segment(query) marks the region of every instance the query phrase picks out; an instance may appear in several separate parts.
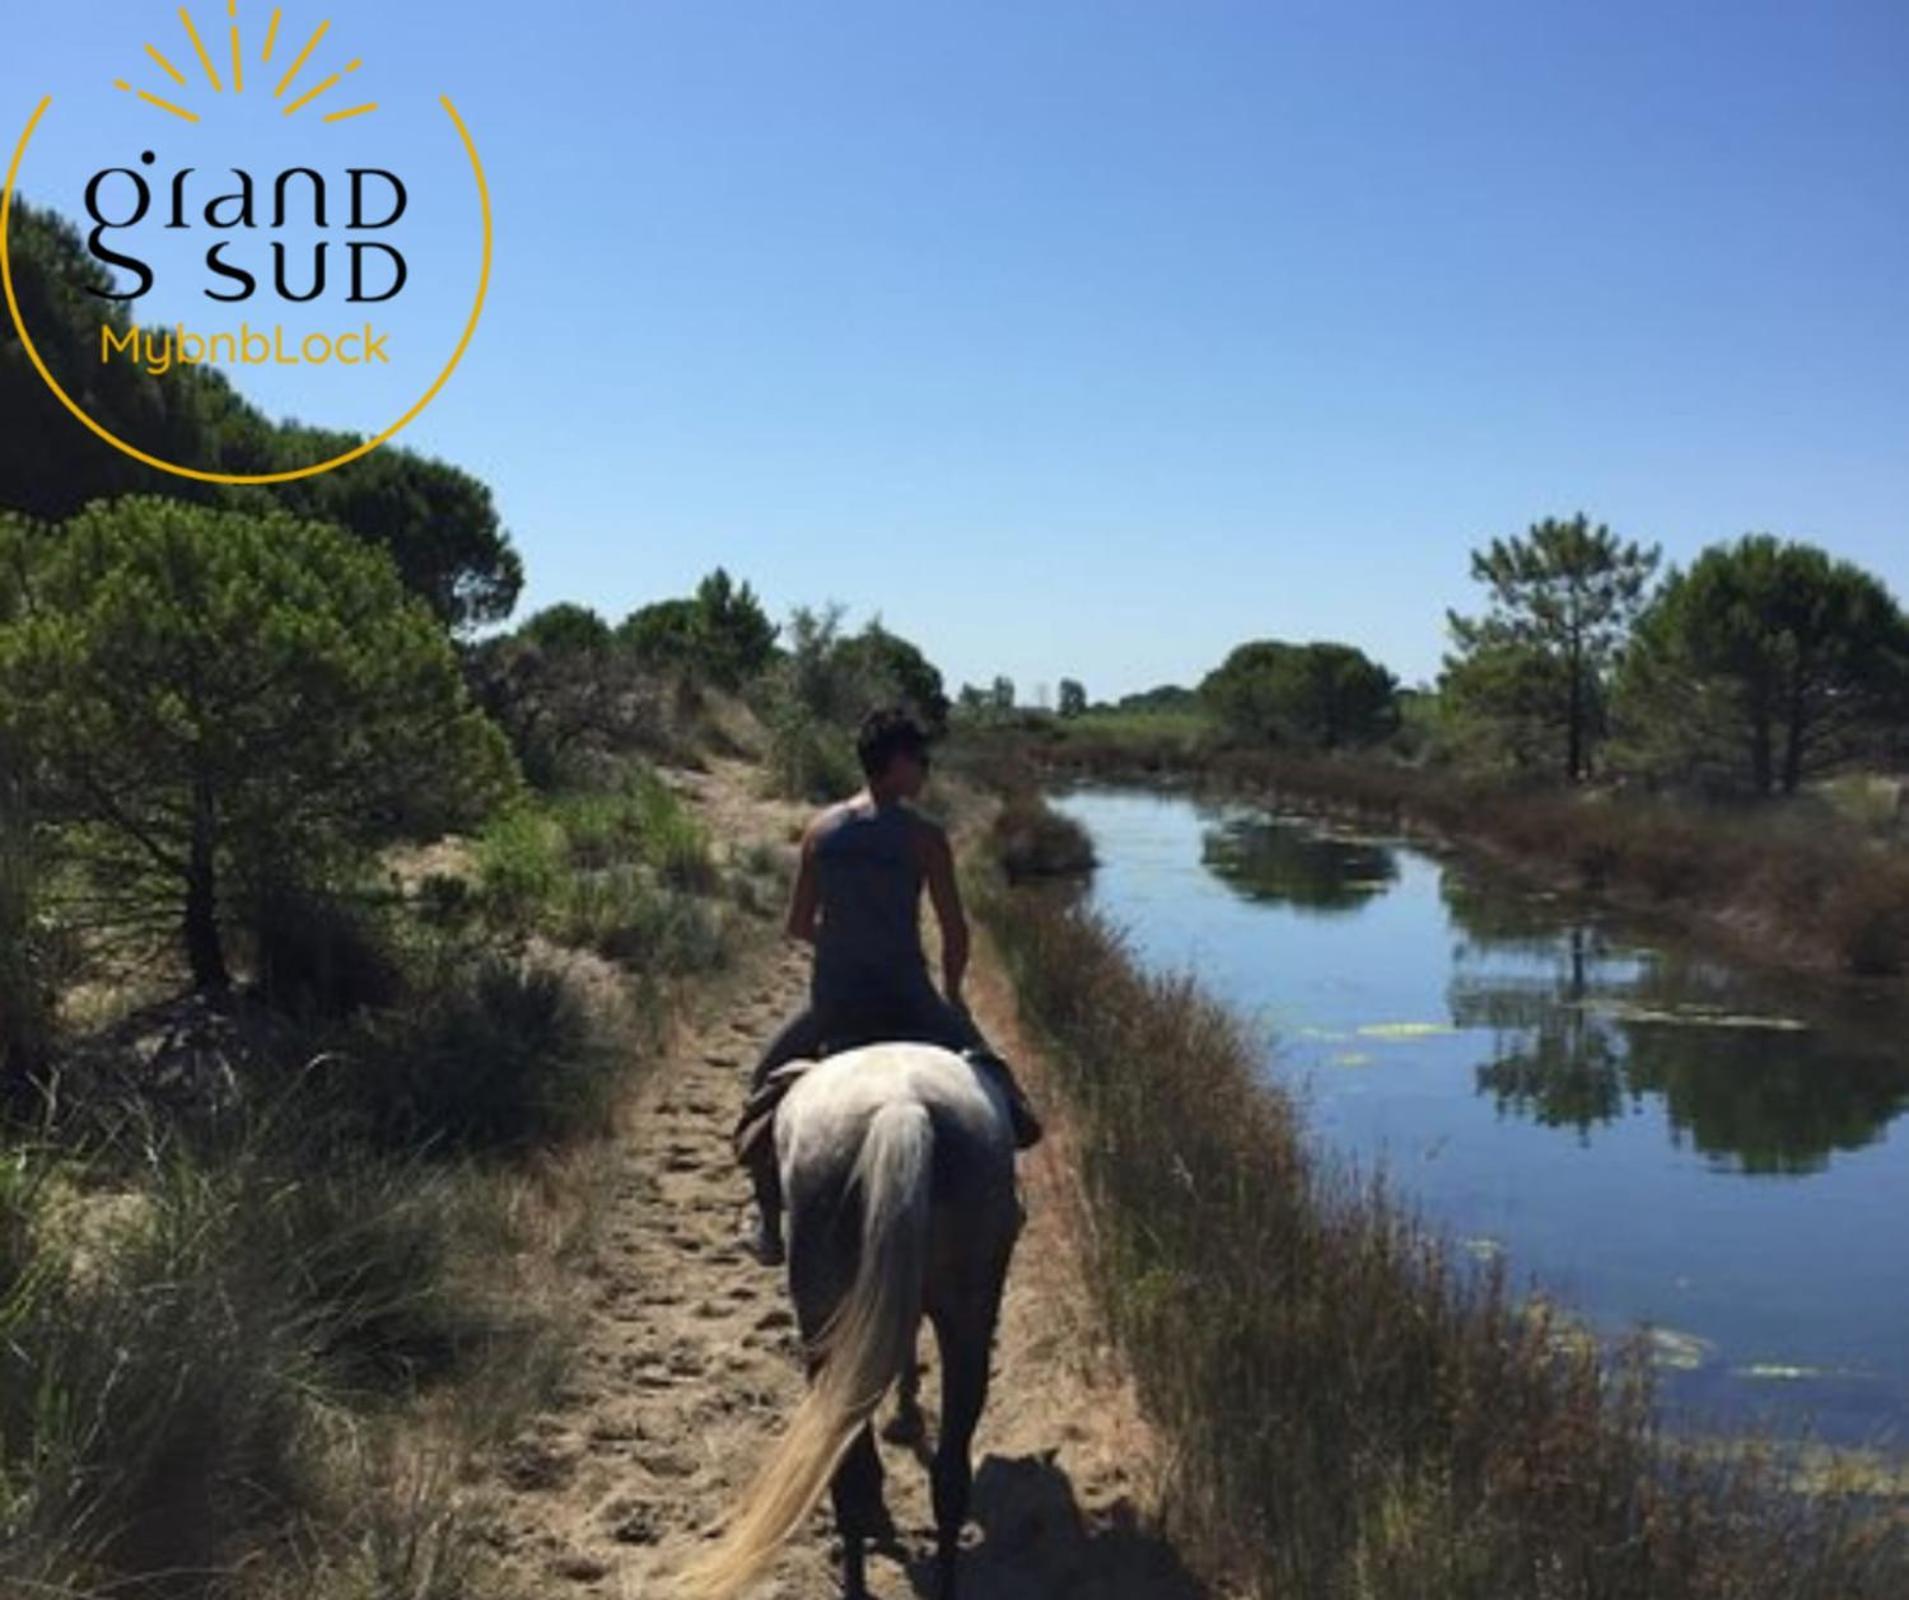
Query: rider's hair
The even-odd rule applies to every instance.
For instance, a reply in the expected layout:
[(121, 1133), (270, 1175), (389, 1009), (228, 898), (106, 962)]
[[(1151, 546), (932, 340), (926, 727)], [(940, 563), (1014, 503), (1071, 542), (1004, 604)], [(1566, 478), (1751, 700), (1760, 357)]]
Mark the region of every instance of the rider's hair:
[(904, 707), (886, 707), (872, 711), (865, 716), (860, 726), (857, 742), (857, 756), (865, 776), (871, 781), (881, 778), (896, 755), (909, 754), (921, 759), (926, 753), (930, 739), (922, 726)]

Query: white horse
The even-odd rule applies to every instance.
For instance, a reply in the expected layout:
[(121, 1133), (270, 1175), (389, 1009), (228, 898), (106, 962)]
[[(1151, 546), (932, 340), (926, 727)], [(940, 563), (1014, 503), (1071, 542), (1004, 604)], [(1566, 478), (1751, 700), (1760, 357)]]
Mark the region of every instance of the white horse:
[(885, 1527), (879, 1461), (870, 1423), (882, 1397), (912, 1361), (921, 1316), (935, 1328), (944, 1376), (939, 1438), (931, 1467), (941, 1597), (955, 1600), (958, 1545), (971, 1490), (970, 1445), (986, 1398), (991, 1347), (1006, 1271), (1020, 1223), (1011, 1126), (1001, 1090), (959, 1055), (925, 1044), (878, 1044), (829, 1058), (806, 1071), (777, 1109), (776, 1144), (790, 1224), (789, 1281), (809, 1362), (810, 1387), (716, 1548), (681, 1576), (679, 1593), (694, 1600), (730, 1600), (761, 1573), (831, 1485), (849, 1600), (865, 1596), (865, 1545)]

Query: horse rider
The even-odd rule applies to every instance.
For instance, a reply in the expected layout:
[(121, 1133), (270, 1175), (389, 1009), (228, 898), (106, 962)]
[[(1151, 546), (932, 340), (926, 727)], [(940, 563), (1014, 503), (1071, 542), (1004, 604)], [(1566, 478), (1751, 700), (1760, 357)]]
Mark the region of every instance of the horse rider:
[[(1004, 1090), (1018, 1148), (1027, 1149), (1041, 1137), (1040, 1125), (1009, 1069), (980, 1034), (961, 996), (971, 940), (946, 831), (912, 807), (930, 773), (929, 735), (906, 710), (884, 709), (870, 713), (860, 727), (856, 748), (866, 787), (820, 813), (805, 831), (786, 927), (788, 935), (814, 946), (809, 1004), (776, 1033), (754, 1070), (751, 1094), (735, 1130), (734, 1149), (753, 1181), (759, 1215), (749, 1249), (766, 1266), (783, 1262), (782, 1204), (773, 1130), (775, 1108), (800, 1069), (779, 1072), (786, 1065), (880, 1041), (931, 1043), (965, 1055)], [(920, 900), (924, 886), (938, 918), (945, 996), (934, 987), (920, 935)]]

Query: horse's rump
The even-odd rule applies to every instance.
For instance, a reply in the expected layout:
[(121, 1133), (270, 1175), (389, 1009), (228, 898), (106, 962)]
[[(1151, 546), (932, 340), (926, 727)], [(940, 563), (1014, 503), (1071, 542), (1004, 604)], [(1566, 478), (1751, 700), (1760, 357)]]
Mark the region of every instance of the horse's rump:
[[(720, 1545), (687, 1576), (682, 1593), (700, 1596), (733, 1596), (762, 1569), (814, 1505), (853, 1451), (873, 1461), (867, 1423), (912, 1351), (924, 1309), (934, 1318), (945, 1343), (951, 1329), (981, 1350), (974, 1415), (985, 1391), (985, 1351), (1019, 1217), (1013, 1182), (1014, 1143), (1003, 1093), (963, 1057), (931, 1045), (883, 1044), (843, 1053), (809, 1067), (791, 1087), (776, 1115), (777, 1152), (790, 1213), (790, 1284), (810, 1357), (811, 1386)], [(844, 1530), (858, 1564), (861, 1536), (859, 1528)], [(964, 1475), (970, 1420), (958, 1441)], [(838, 1522), (846, 1501), (837, 1478)]]

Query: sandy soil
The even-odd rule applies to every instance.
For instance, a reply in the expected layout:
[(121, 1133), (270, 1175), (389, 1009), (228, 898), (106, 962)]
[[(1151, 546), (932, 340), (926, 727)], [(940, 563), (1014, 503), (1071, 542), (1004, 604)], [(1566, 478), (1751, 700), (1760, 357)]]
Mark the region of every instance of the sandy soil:
[[(748, 1187), (731, 1162), (726, 1138), (758, 1045), (801, 997), (807, 978), (803, 953), (763, 946), (747, 956), (736, 980), (713, 991), (667, 1061), (648, 1077), (629, 1108), (594, 1257), (574, 1288), (586, 1309), (568, 1389), (486, 1467), (487, 1534), (505, 1587), (527, 1596), (668, 1597), (668, 1573), (722, 1518), (800, 1391), (797, 1353), (782, 1275), (757, 1266), (738, 1246)], [(1205, 1594), (1153, 1527), (1159, 1478), (1157, 1453), (1110, 1353), (1095, 1336), (1073, 1241), (1082, 1223), (1062, 1126), (1022, 1163), (1028, 1224), (1016, 1255), (996, 1351), (994, 1389), (976, 1444), (977, 1480), (965, 1592), (977, 1600), (1192, 1600)], [(888, 1499), (901, 1541), (871, 1563), (871, 1589), (884, 1600), (932, 1593), (926, 1472), (912, 1447), (884, 1445)], [(684, 780), (725, 839), (786, 845), (797, 812), (752, 798), (743, 768)], [(821, 1511), (760, 1592), (781, 1600), (824, 1600), (839, 1593), (828, 1517)], [(1018, 1033), (1006, 983), (983, 951), (973, 981), (975, 1014), (1040, 1096), (1041, 1070)], [(926, 1340), (924, 1397), (932, 1417), (937, 1375)]]

